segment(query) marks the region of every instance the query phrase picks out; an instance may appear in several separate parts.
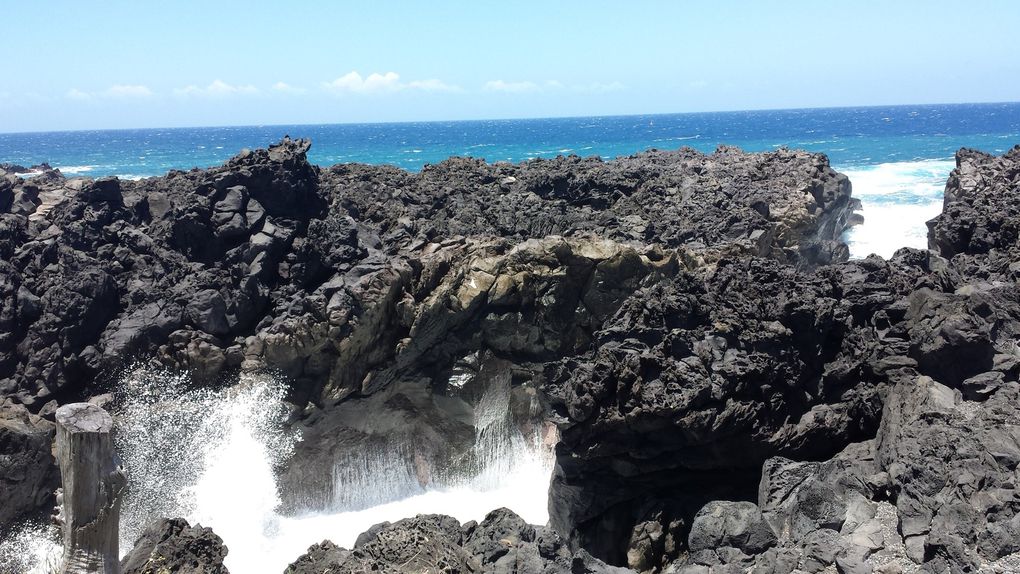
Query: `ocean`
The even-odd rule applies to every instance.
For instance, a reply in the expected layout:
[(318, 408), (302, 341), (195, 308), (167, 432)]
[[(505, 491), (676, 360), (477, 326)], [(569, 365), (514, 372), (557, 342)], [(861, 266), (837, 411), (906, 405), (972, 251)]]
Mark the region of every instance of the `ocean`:
[(413, 171), (451, 156), (471, 156), (493, 161), (517, 162), (563, 154), (596, 155), (608, 159), (653, 148), (670, 149), (688, 146), (708, 153), (723, 143), (751, 151), (773, 150), (782, 146), (826, 153), (834, 167), (850, 176), (856, 197), (862, 200), (865, 223), (846, 235), (854, 258), (874, 253), (887, 257), (900, 246), (926, 247), (926, 220), (939, 213), (943, 188), (957, 149), (968, 146), (999, 155), (1020, 142), (1020, 103), (924, 105), (508, 120), (440, 122), (181, 128), (0, 134), (0, 161), (28, 166), (46, 161), (68, 176), (115, 176), (134, 179), (164, 174), (169, 170), (218, 165), (244, 148), (264, 147), (286, 136), (312, 138), (311, 161), (320, 165), (348, 162), (395, 165)]

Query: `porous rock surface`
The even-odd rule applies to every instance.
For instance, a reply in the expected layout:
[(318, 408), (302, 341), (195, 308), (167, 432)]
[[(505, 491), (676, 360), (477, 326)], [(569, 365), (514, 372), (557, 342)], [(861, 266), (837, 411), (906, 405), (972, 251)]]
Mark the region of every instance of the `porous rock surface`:
[(529, 525), (510, 510), (503, 508), (490, 512), (481, 523), (471, 522), (462, 525), (454, 518), (442, 515), (421, 515), (391, 523), (378, 524), (360, 536), (351, 550), (338, 547), (327, 540), (313, 546), (286, 569), (285, 574), (336, 574), (352, 572), (380, 572), (384, 573), (425, 572), (432, 574), (462, 574), (480, 572), (507, 574), (529, 573), (548, 574), (569, 572), (583, 574), (622, 574), (628, 570), (607, 565), (582, 550), (571, 552), (560, 537), (549, 528)]
[[(770, 153), (655, 151), (610, 161), (569, 157), (510, 165), (455, 158), (413, 174), (389, 167), (344, 165), (321, 169), (306, 163), (306, 142), (287, 140), (266, 150), (242, 153), (223, 166), (135, 182), (71, 179), (49, 172), (28, 180), (8, 174), (0, 185), (0, 392), (30, 412), (50, 412), (55, 404), (99, 392), (103, 378), (137, 357), (211, 381), (239, 369), (275, 368), (290, 381), (293, 423), (305, 437), (283, 475), (285, 485), (313, 484), (347, 440), (412, 433), (437, 463), (471, 441), (473, 394), (445, 388), (452, 374), (469, 371), (474, 382), (529, 390), (559, 430), (548, 529), (529, 526), (502, 510), (476, 526), (447, 517), (423, 516), (373, 528), (349, 551), (323, 542), (292, 565), (291, 572), (373, 569), (388, 571), (597, 571), (610, 563), (642, 572), (1006, 572), (1015, 561), (1020, 522), (1020, 402), (1020, 294), (1016, 282), (1020, 147), (998, 158), (962, 149), (949, 181), (943, 213), (930, 224), (930, 250), (900, 249), (893, 258), (850, 261), (840, 239), (855, 206), (847, 179), (829, 169), (825, 156), (782, 150)], [(303, 492), (284, 505), (320, 504)]]
[(228, 574), (228, 570), (222, 564), (228, 552), (220, 537), (209, 528), (204, 528), (199, 525), (192, 526), (183, 518), (157, 520), (147, 527), (135, 542), (133, 547), (121, 561), (120, 567), (122, 574)]
[(29, 412), (24, 406), (6, 403), (0, 409), (0, 484), (3, 500), (0, 506), (0, 525), (7, 525), (20, 516), (51, 505), (54, 491), (59, 484), (59, 472), (52, 454), (52, 446), (55, 435), (55, 427), (53, 423)]

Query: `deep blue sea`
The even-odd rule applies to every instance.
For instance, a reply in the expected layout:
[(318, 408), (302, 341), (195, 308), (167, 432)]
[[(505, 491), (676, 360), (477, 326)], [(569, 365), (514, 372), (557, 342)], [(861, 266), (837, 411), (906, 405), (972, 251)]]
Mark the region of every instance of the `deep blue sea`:
[(898, 245), (925, 246), (924, 221), (938, 212), (945, 179), (952, 166), (953, 153), (963, 146), (999, 154), (1020, 142), (1020, 103), (927, 105), (540, 119), (444, 122), (185, 128), (0, 134), (0, 161), (28, 166), (46, 161), (67, 175), (142, 177), (160, 175), (171, 169), (216, 166), (244, 148), (266, 146), (286, 135), (312, 138), (311, 161), (321, 165), (348, 162), (391, 164), (414, 171), (453, 155), (479, 157), (491, 161), (519, 161), (562, 154), (597, 155), (607, 159), (652, 148), (673, 149), (686, 145), (707, 152), (724, 143), (751, 151), (771, 150), (783, 146), (827, 153), (834, 167), (851, 176), (855, 195), (863, 201), (866, 224), (847, 236), (857, 257), (873, 252), (888, 256)]

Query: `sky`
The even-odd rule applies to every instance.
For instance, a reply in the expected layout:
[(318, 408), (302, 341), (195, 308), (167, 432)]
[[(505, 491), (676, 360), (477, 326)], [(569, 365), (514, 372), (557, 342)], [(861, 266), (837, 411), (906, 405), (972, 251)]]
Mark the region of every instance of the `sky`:
[(1012, 0), (786, 1), (487, 1), (264, 2), (252, 0), (101, 1), (97, 0), (5, 0), (0, 44), (5, 70), (0, 79), (0, 132), (163, 127), (413, 121), (579, 116), (869, 105), (1020, 101), (1019, 2)]

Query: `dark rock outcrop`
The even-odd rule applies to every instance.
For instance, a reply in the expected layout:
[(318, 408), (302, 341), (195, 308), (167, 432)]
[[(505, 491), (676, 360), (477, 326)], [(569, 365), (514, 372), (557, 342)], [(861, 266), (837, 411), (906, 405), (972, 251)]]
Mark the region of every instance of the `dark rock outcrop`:
[(959, 256), (968, 263), (968, 272), (982, 279), (1016, 279), (1017, 248), (1020, 243), (1020, 229), (1016, 226), (1020, 218), (1020, 187), (1017, 182), (1020, 175), (1020, 145), (999, 157), (971, 149), (961, 149), (956, 155), (956, 168), (952, 171), (946, 186), (942, 213), (929, 222), (929, 247), (948, 258)]
[(483, 572), (504, 574), (547, 573), (621, 574), (629, 571), (604, 564), (583, 551), (571, 552), (560, 538), (550, 528), (530, 526), (511, 511), (504, 508), (491, 511), (481, 523), (469, 522), (463, 526), (452, 517), (440, 515), (421, 515), (396, 522), (376, 525), (361, 535), (351, 550), (340, 548), (328, 540), (313, 546), (286, 569), (285, 574), (335, 574), (351, 572), (398, 572), (463, 573)]
[[(328, 439), (344, 403), (383, 404), (372, 396), (385, 391), (393, 399), (375, 420), (406, 420), (405, 413), (430, 409), (452, 372), (487, 355), (508, 363), (515, 388), (540, 386), (546, 363), (583, 351), (628, 296), (684, 267), (710, 264), (722, 258), (755, 255), (804, 267), (847, 257), (839, 237), (854, 207), (847, 178), (833, 171), (823, 155), (783, 150), (755, 155), (726, 147), (708, 155), (691, 150), (649, 152), (608, 162), (573, 157), (511, 165), (454, 158), (414, 174), (382, 166), (343, 165), (321, 170), (307, 162), (308, 141), (287, 139), (267, 149), (243, 152), (222, 166), (136, 181), (72, 178), (49, 171), (28, 180), (6, 172), (0, 189), (0, 393), (32, 411), (107, 391), (106, 384), (136, 361), (190, 373), (196, 384), (210, 384), (241, 369), (268, 369), (285, 376), (305, 440), (286, 476), (291, 485), (321, 474), (315, 467), (337, 448)], [(450, 449), (463, 449), (457, 410), (433, 409), (432, 422), (417, 428), (421, 437), (450, 437)], [(446, 447), (433, 440), (434, 461), (444, 461)], [(348, 425), (341, 431), (353, 437), (364, 430)]]
[(6, 402), (0, 408), (0, 489), (3, 494), (0, 510), (0, 525), (8, 524), (27, 513), (54, 507), (54, 493), (59, 483), (59, 473), (51, 451), (55, 433), (55, 428), (52, 422), (30, 413), (22, 406)]
[[(0, 342), (0, 391), (34, 411), (53, 398), (61, 401), (93, 392), (97, 382), (138, 357), (212, 380), (235, 368), (262, 366), (278, 369), (295, 381), (295, 403), (333, 404), (352, 392), (372, 392), (362, 381), (373, 368), (393, 360), (398, 341), (414, 337), (416, 308), (467, 261), (508, 253), (519, 242), (555, 235), (656, 245), (658, 250), (683, 247), (707, 262), (736, 252), (764, 256), (805, 266), (847, 257), (839, 238), (854, 206), (847, 179), (830, 169), (824, 156), (788, 151), (749, 155), (728, 147), (708, 156), (691, 150), (646, 153), (610, 162), (572, 157), (510, 165), (455, 158), (413, 174), (381, 166), (342, 165), (324, 171), (306, 162), (307, 140), (286, 140), (266, 150), (245, 151), (220, 167), (131, 182), (106, 177), (100, 180), (4, 176), (0, 248), (7, 289), (3, 294), (5, 337)], [(605, 284), (623, 292), (598, 295), (596, 313), (612, 313), (612, 300), (635, 286)], [(566, 279), (583, 279), (590, 269), (566, 270)], [(567, 348), (546, 348), (550, 356), (566, 354)], [(623, 259), (617, 264), (625, 274), (631, 261)]]
[(222, 564), (228, 552), (220, 537), (209, 528), (204, 528), (199, 525), (192, 526), (184, 519), (176, 518), (158, 520), (147, 527), (135, 543), (133, 548), (121, 561), (121, 571), (125, 574), (156, 574), (166, 572), (185, 574), (228, 574), (228, 570)]
[[(548, 368), (546, 386), (561, 432), (551, 496), (551, 521), (563, 535), (608, 561), (650, 570), (666, 566), (690, 572), (756, 568), (771, 572), (816, 571), (832, 566), (843, 571), (867, 571), (879, 560), (912, 560), (932, 571), (973, 571), (1017, 552), (1008, 541), (1014, 532), (1013, 453), (1018, 447), (1016, 414), (1006, 409), (1017, 373), (1020, 292), (1014, 281), (1003, 281), (1002, 260), (1013, 257), (1009, 210), (994, 213), (994, 207), (975, 207), (986, 230), (1004, 230), (991, 249), (963, 242), (939, 252), (902, 249), (889, 262), (876, 258), (805, 270), (747, 256), (695, 266), (636, 292), (593, 338), (594, 350), (567, 358)], [(1013, 192), (1015, 151), (999, 159), (961, 151), (960, 164), (950, 181), (945, 215), (933, 225), (933, 246), (951, 225), (965, 226), (950, 207), (966, 198), (968, 206), (993, 206)], [(714, 539), (691, 522), (720, 503), (711, 500), (756, 501), (777, 539), (775, 548), (749, 550), (703, 542)], [(960, 436), (944, 412), (955, 403), (968, 416), (973, 439)], [(923, 380), (943, 389), (941, 403), (908, 398)], [(689, 532), (686, 546), (667, 548), (665, 533), (676, 526)], [(985, 454), (981, 440), (995, 445), (996, 455)], [(971, 486), (954, 486), (962, 473)], [(893, 540), (886, 533), (898, 529), (904, 536)], [(901, 461), (885, 452), (904, 453)]]

